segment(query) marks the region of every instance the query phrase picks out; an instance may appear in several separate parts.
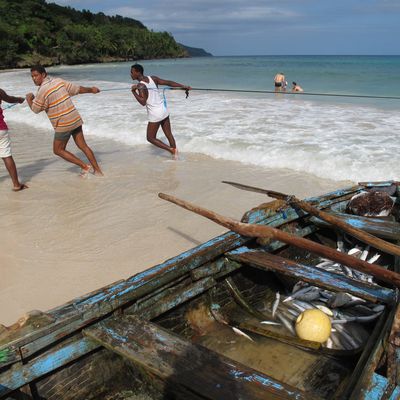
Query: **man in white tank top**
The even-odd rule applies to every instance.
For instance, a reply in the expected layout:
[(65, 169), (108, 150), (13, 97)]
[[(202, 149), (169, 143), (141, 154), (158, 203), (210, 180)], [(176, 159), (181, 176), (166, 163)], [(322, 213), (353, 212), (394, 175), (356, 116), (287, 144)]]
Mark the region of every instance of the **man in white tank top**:
[[(169, 112), (163, 98), (159, 92), (158, 85), (181, 88), (187, 91), (191, 89), (190, 87), (170, 80), (165, 80), (155, 76), (143, 76), (144, 70), (141, 65), (136, 64), (131, 67), (131, 76), (133, 80), (139, 81), (139, 84), (132, 86), (132, 92), (139, 104), (146, 107), (148, 115), (147, 140), (154, 145), (170, 152), (176, 160), (178, 153), (175, 140), (172, 134), (169, 116)], [(157, 133), (160, 125), (169, 143), (169, 146), (160, 140), (156, 138)]]

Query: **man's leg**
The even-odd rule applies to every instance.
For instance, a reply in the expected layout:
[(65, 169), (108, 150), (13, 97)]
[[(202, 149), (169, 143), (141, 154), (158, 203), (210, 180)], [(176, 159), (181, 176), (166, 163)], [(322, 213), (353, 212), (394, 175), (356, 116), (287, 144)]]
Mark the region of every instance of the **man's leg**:
[(165, 120), (164, 121), (155, 123), (156, 122), (149, 122), (147, 128), (147, 141), (156, 146), (163, 149), (168, 151), (172, 154), (174, 154), (174, 149), (171, 147), (167, 145), (160, 140), (156, 138), (157, 132), (159, 128), (159, 127)]
[(18, 175), (16, 167), (14, 160), (12, 156), (8, 156), (10, 157), (4, 157), (3, 160), (7, 170), (12, 180), (13, 186), (13, 190), (15, 191), (19, 191), (27, 188), (29, 187), (24, 184), (19, 183)]
[(73, 154), (66, 150), (66, 146), (68, 142), (68, 138), (67, 140), (62, 140), (54, 139), (53, 146), (53, 150), (54, 154), (58, 156), (71, 163), (78, 165), (81, 169), (86, 170), (88, 169), (88, 165), (86, 164), (81, 160)]
[(94, 171), (95, 174), (99, 175), (103, 175), (103, 173), (98, 164), (97, 161), (93, 152), (87, 144), (84, 137), (83, 132), (81, 129), (78, 133), (74, 134), (73, 133), (73, 138), (77, 146), (86, 156), (89, 161), (93, 167)]
[(176, 148), (176, 143), (171, 129), (170, 118), (168, 117), (162, 121), (161, 124), (162, 129), (164, 133), (167, 138), (171, 148)]

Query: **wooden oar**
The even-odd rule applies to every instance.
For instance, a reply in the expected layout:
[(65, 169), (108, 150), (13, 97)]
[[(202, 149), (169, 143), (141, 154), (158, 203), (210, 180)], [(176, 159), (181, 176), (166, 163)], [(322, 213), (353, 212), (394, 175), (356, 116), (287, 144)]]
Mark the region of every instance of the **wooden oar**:
[(159, 193), (159, 197), (205, 217), (241, 235), (249, 237), (264, 237), (274, 239), (301, 248), (319, 255), (326, 258), (355, 269), (364, 273), (372, 275), (378, 279), (390, 284), (400, 287), (400, 274), (383, 268), (338, 251), (331, 248), (314, 242), (310, 240), (295, 236), (275, 228), (264, 225), (247, 224), (218, 214), (214, 212), (167, 194)]
[(289, 203), (298, 207), (312, 215), (321, 219), (342, 230), (365, 243), (394, 256), (400, 256), (400, 247), (375, 236), (353, 226), (333, 215), (318, 209), (306, 202), (299, 199), (294, 196), (288, 195), (282, 193), (232, 182), (224, 181), (222, 182), (244, 190), (265, 194), (271, 197), (287, 201)]

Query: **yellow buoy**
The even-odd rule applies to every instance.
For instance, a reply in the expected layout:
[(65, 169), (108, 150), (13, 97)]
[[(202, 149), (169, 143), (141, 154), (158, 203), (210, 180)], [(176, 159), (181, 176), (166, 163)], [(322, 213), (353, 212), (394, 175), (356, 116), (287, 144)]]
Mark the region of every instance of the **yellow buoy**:
[(309, 309), (300, 314), (297, 319), (295, 328), (298, 336), (302, 339), (323, 343), (328, 339), (331, 333), (331, 323), (329, 317), (323, 312), (318, 309)]

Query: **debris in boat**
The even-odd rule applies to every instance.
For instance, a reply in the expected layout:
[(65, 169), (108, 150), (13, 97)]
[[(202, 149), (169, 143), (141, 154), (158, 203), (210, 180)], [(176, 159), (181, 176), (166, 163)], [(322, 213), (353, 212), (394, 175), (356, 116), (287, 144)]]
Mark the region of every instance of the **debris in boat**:
[(274, 302), (272, 306), (272, 318), (274, 318), (276, 313), (276, 311), (279, 305), (280, 299), (280, 293), (278, 292), (276, 292), (276, 297)]
[(211, 330), (213, 325), (217, 319), (212, 311), (212, 307), (208, 308), (206, 305), (202, 303), (194, 307), (189, 308), (185, 314), (185, 318), (188, 324), (198, 335), (202, 336), (207, 334)]
[(390, 197), (388, 193), (381, 191), (370, 191), (360, 193), (352, 197), (347, 206), (346, 212), (350, 214), (362, 216), (388, 216), (392, 210), (394, 204), (394, 200)]
[(235, 327), (231, 327), (234, 332), (238, 335), (242, 336), (247, 339), (253, 342), (255, 341), (248, 335), (239, 329)]
[(296, 321), (295, 329), (297, 334), (301, 339), (308, 340), (316, 342), (323, 343), (327, 341), (331, 334), (331, 322), (329, 317), (325, 313), (317, 309), (312, 310), (307, 310), (300, 314)]

